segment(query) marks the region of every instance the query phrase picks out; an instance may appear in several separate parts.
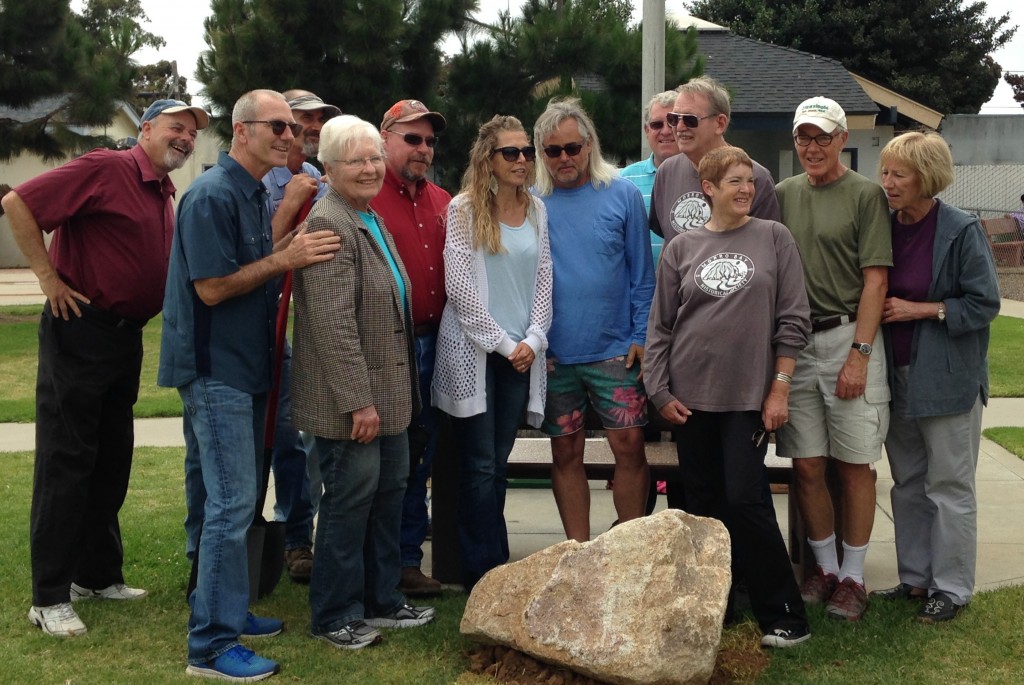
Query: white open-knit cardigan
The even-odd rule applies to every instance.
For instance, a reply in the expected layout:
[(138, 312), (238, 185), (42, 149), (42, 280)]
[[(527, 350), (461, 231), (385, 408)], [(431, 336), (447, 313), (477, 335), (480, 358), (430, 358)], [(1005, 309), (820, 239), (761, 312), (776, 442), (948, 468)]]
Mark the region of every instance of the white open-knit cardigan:
[[(468, 196), (460, 194), (449, 203), (444, 254), (447, 300), (440, 323), (432, 388), (432, 404), (455, 417), (468, 417), (486, 412), (486, 355), (494, 351), (507, 357), (513, 352), (517, 343), (495, 321), (488, 311), (488, 285), (483, 249), (472, 249), (473, 218)], [(527, 410), (527, 423), (538, 428), (543, 418), (546, 389), (546, 364), (547, 334), (552, 318), (552, 268), (545, 207), (539, 199), (529, 196), (532, 203), (531, 215), (538, 232), (538, 259), (534, 300), (524, 341), (534, 350), (535, 358), (530, 372), (530, 389)]]

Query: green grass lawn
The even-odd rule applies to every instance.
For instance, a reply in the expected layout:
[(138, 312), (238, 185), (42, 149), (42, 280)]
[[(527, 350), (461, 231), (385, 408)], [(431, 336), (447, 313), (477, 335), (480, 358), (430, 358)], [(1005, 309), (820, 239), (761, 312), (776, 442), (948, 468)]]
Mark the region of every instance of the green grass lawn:
[(1018, 427), (995, 427), (983, 431), (984, 436), (1000, 445), (1005, 449), (1014, 454), (1019, 458), (1024, 459), (1024, 428)]
[[(37, 327), (40, 308), (36, 306), (0, 306), (0, 422), (33, 422), (35, 414), (34, 399), (37, 362)], [(989, 356), (991, 393), (993, 397), (1024, 397), (1024, 319), (998, 317), (993, 324)], [(175, 390), (157, 387), (156, 379), (159, 356), (161, 319), (157, 316), (145, 327), (143, 335), (145, 352), (141, 377), (139, 399), (135, 408), (136, 417), (152, 417), (181, 416), (180, 400)]]
[[(187, 609), (183, 592), (189, 569), (184, 556), (182, 450), (174, 448), (139, 448), (136, 453), (130, 489), (121, 516), (128, 582), (150, 590), (150, 596), (137, 602), (83, 602), (76, 605), (90, 632), (73, 640), (48, 637), (26, 621), (30, 600), (28, 526), (33, 457), (28, 452), (0, 454), (4, 472), (0, 502), (0, 568), (0, 675), (0, 683), (70, 683), (77, 685), (199, 683), (185, 676)], [(937, 685), (973, 683), (999, 685), (1024, 682), (1024, 586), (979, 594), (955, 622), (938, 626), (922, 626), (911, 619), (918, 608), (913, 603), (873, 604), (860, 624), (845, 624), (826, 619), (820, 607), (810, 609), (813, 639), (799, 648), (768, 652), (757, 647), (758, 635), (750, 622), (724, 632), (718, 683), (835, 685), (904, 684)], [(484, 685), (492, 680), (467, 673), (471, 644), (457, 632), (466, 596), (449, 590), (436, 603), (439, 619), (424, 628), (386, 631), (383, 645), (355, 652), (336, 650), (308, 636), (307, 588), (284, 578), (271, 597), (258, 601), (254, 611), (286, 620), (286, 633), (276, 638), (253, 642), (258, 652), (281, 662), (283, 670), (268, 683), (356, 683), (374, 685)]]
[(990, 394), (994, 397), (1024, 397), (1024, 319), (1004, 316), (999, 316), (992, 324), (989, 351)]

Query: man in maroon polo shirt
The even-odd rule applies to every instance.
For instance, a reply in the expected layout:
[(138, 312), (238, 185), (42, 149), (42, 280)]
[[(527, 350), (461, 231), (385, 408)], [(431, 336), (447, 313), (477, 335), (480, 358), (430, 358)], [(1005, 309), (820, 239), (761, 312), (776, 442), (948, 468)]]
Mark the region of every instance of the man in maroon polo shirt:
[[(176, 100), (158, 100), (143, 113), (138, 145), (127, 151), (95, 150), (17, 187), (1, 200), (15, 238), (47, 298), (41, 317), (36, 407), (36, 456), (31, 515), (32, 604), (28, 619), (49, 635), (68, 637), (87, 632), (70, 602), (76, 599), (132, 600), (145, 596), (147, 591), (125, 586), (122, 570), (123, 554), (118, 515), (127, 491), (134, 442), (133, 407), (138, 394), (142, 357), (142, 326), (161, 310), (174, 224), (172, 200), (175, 188), (167, 173), (182, 166), (193, 150), (197, 131), (209, 125), (209, 116), (201, 109)], [(54, 235), (48, 253), (43, 232)]]
[(431, 406), (430, 394), (438, 326), (446, 299), (442, 253), (445, 239), (444, 225), (450, 194), (425, 178), (432, 161), (438, 134), (447, 127), (442, 114), (429, 111), (419, 100), (401, 100), (393, 105), (383, 116), (381, 131), (386, 158), (386, 172), (382, 189), (369, 206), (383, 218), (386, 227), (393, 237), (412, 284), (412, 309), (423, 409), (409, 428), (410, 475), (404, 500), (400, 541), (402, 570), (400, 589), (409, 596), (420, 597), (441, 594), (441, 583), (421, 573), (422, 547), (428, 528), (426, 485), (436, 444), (437, 410)]

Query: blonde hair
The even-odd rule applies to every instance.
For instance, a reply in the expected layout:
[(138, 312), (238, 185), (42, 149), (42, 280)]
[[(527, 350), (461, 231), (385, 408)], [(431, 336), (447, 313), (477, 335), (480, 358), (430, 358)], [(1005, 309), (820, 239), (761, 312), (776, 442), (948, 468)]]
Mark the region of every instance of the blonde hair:
[[(496, 115), (481, 127), (470, 153), (469, 163), (463, 177), (460, 193), (468, 197), (473, 220), (471, 227), (473, 249), (484, 248), (490, 254), (500, 254), (506, 252), (501, 242), (501, 232), (497, 214), (496, 196), (491, 190), (492, 173), (490, 163), (492, 152), (497, 145), (500, 132), (526, 132), (520, 120), (513, 116)], [(528, 214), (532, 212), (533, 206), (530, 200), (528, 188), (534, 183), (537, 164), (528, 164), (528, 173), (525, 185), (517, 189), (517, 199), (527, 207)]]
[[(588, 165), (588, 170), (591, 183), (597, 189), (610, 186), (613, 180), (618, 174), (616, 167), (602, 157), (600, 145), (593, 122), (583, 108), (580, 99), (568, 97), (551, 99), (545, 110), (536, 121), (534, 129), (534, 142), (539, 155), (543, 153), (543, 140), (555, 132), (564, 121), (571, 118), (576, 120), (580, 134), (584, 142), (591, 141), (591, 146)], [(550, 195), (553, 188), (553, 180), (546, 164), (539, 162), (535, 189), (540, 196)]]
[(939, 134), (932, 132), (907, 132), (892, 139), (880, 152), (880, 167), (890, 162), (897, 162), (909, 166), (918, 177), (922, 195), (927, 198), (932, 198), (951, 185), (954, 179), (953, 162), (949, 147)]

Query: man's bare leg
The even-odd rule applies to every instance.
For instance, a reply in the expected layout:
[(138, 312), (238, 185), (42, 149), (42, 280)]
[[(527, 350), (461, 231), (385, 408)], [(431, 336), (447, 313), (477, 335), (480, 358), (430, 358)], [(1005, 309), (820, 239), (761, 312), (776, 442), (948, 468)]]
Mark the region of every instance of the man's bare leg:
[(826, 470), (828, 458), (823, 457), (796, 458), (792, 460), (797, 480), (797, 504), (809, 539), (817, 541), (824, 540), (833, 534), (835, 525), (833, 504), (826, 480)]
[(613, 499), (619, 522), (635, 519), (645, 515), (650, 481), (650, 474), (645, 453), (644, 433), (642, 427), (607, 430), (607, 438), (615, 460)]
[(843, 492), (842, 529), (844, 542), (852, 547), (859, 547), (868, 544), (873, 526), (876, 502), (875, 479), (869, 464), (850, 464), (836, 460), (836, 465)]
[(569, 435), (551, 438), (552, 460), (552, 489), (567, 539), (572, 539), (582, 542), (590, 541), (590, 493), (583, 462), (585, 441), (585, 435), (583, 429)]

